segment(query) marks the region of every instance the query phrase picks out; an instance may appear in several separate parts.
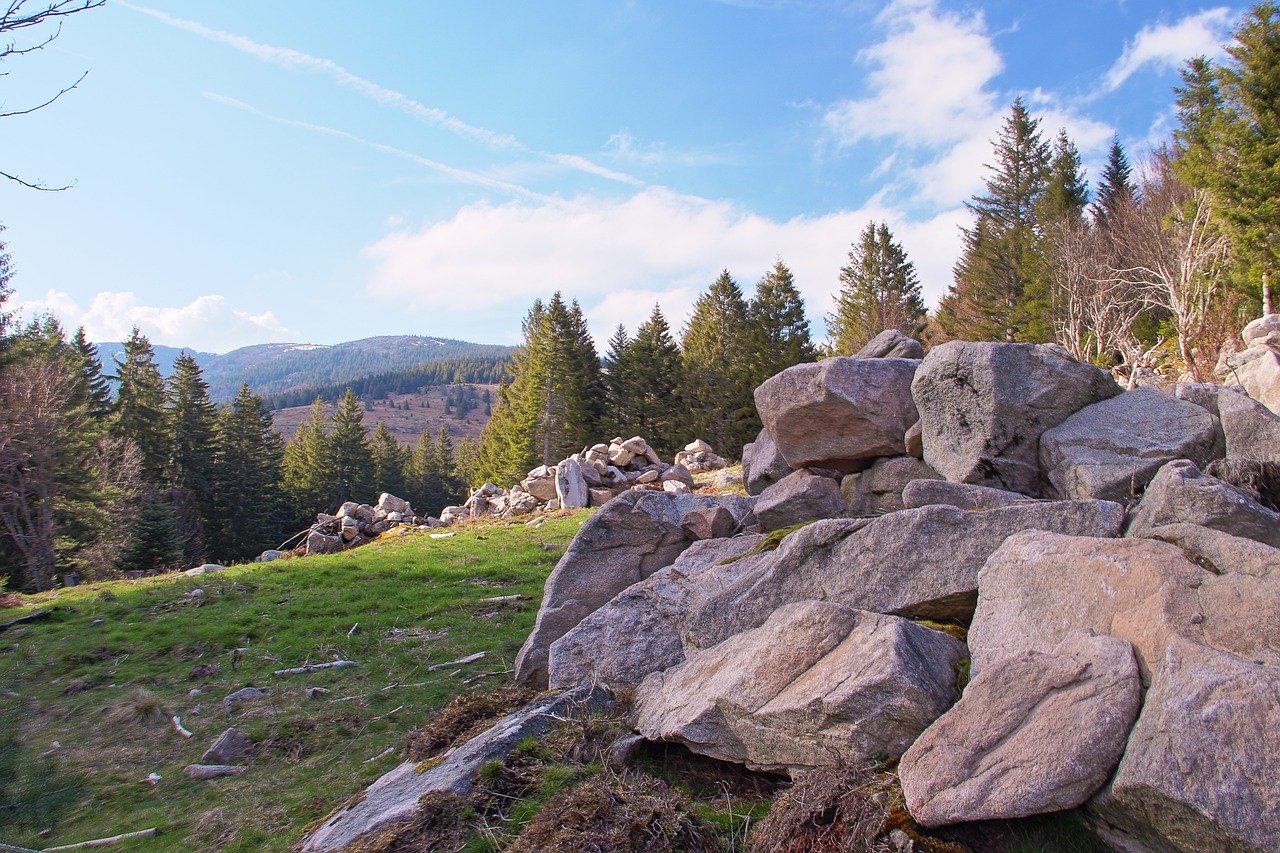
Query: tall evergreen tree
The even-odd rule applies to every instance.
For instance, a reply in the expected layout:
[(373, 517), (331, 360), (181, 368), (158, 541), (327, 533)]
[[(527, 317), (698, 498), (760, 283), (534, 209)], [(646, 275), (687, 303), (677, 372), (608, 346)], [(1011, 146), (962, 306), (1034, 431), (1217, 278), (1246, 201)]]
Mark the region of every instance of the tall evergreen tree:
[(156, 364), (152, 344), (135, 326), (124, 344), (123, 360), (117, 361), (117, 377), (118, 381), (117, 402), (111, 429), (113, 436), (130, 439), (142, 453), (143, 469), (148, 482), (155, 484), (162, 482), (169, 454), (169, 439), (165, 406), (165, 392), (164, 381)]
[(508, 382), (505, 375), (500, 380), (496, 404), (491, 418), (484, 427), (474, 458), (474, 467), (468, 471), (467, 485), (477, 485), (476, 481), (487, 479), (495, 482), (515, 483), (537, 464), (535, 431), (538, 417), (536, 393), (545, 380), (548, 358), (545, 333), (546, 309), (540, 299), (534, 302), (522, 323), (523, 343), (512, 356), (511, 367), (512, 381)]
[(409, 461), (408, 454), (400, 445), (384, 422), (379, 422), (369, 441), (373, 463), (373, 474), (374, 492), (388, 492), (399, 497), (406, 494), (406, 483), (405, 470)]
[(250, 391), (248, 384), (244, 383), (231, 404), (219, 413), (215, 442), (214, 473), (219, 511), (219, 536), (210, 551), (225, 559), (247, 559), (276, 544), (282, 533), (283, 524), (280, 487), (284, 450), (283, 443), (275, 429), (271, 414), (261, 398)]
[(465, 499), (465, 486), (459, 479), (455, 452), (452, 440), (445, 425), (441, 425), (436, 440), (434, 451), (434, 459), (438, 477), (433, 486), (430, 505), (433, 509), (432, 514), (437, 516), (444, 506), (460, 503)]
[(726, 269), (695, 303), (692, 316), (682, 335), (683, 387), (682, 396), (687, 407), (688, 427), (693, 435), (709, 441), (719, 453), (735, 457), (760, 428), (754, 405), (747, 304), (737, 284)]
[(286, 448), (283, 457), (282, 487), (297, 527), (313, 520), (316, 513), (333, 511), (336, 507), (336, 491), (328, 443), (328, 419), (327, 403), (318, 396), (311, 405), (309, 419), (303, 422)]
[(1107, 162), (1102, 172), (1097, 191), (1097, 199), (1093, 209), (1094, 220), (1100, 226), (1105, 228), (1120, 216), (1124, 210), (1132, 206), (1136, 200), (1137, 190), (1132, 178), (1132, 169), (1118, 135), (1113, 140), (1109, 149)]
[(625, 350), (628, 375), (629, 419), (624, 428), (616, 431), (625, 438), (634, 435), (643, 436), (662, 456), (672, 455), (688, 441), (682, 437), (686, 418), (681, 396), (683, 369), (682, 356), (659, 305), (655, 304), (653, 310)]
[(611, 435), (619, 435), (632, 429), (631, 425), (634, 406), (634, 395), (630, 387), (633, 369), (629, 357), (629, 347), (632, 342), (625, 327), (619, 324), (609, 342), (609, 347), (603, 361), (605, 393), (605, 408), (602, 429)]
[(438, 469), (435, 454), (435, 442), (430, 433), (424, 430), (421, 434), (410, 457), (407, 468), (406, 497), (417, 513), (424, 515), (438, 515), (439, 509), (431, 510), (433, 486), (433, 481), (438, 479), (437, 473)]
[(328, 453), (334, 483), (337, 489), (336, 499), (339, 504), (346, 501), (367, 502), (373, 499), (373, 461), (366, 430), (363, 424), (364, 409), (352, 390), (347, 389), (333, 414)]
[(795, 285), (794, 278), (789, 268), (779, 258), (772, 269), (757, 282), (755, 294), (749, 303), (747, 312), (751, 347), (752, 381), (757, 385), (785, 368), (814, 359), (817, 355), (812, 343), (803, 300)]
[(849, 252), (849, 263), (840, 270), (841, 290), (837, 297), (835, 312), (827, 317), (827, 330), (834, 352), (839, 355), (853, 355), (878, 334), (887, 329), (896, 329), (909, 336), (918, 336), (924, 326), (926, 314), (916, 269), (901, 245), (895, 241), (886, 223), (869, 222)]
[(112, 400), (110, 384), (103, 372), (103, 368), (96, 346), (88, 341), (84, 327), (80, 325), (70, 343), (80, 359), (88, 412), (91, 418), (105, 423), (112, 410)]
[(481, 447), (479, 442), (467, 435), (459, 442), (455, 456), (454, 474), (464, 491), (475, 485), (479, 484), (481, 480)]
[(173, 506), (154, 488), (143, 502), (141, 508), (133, 522), (132, 536), (120, 555), (117, 566), (120, 571), (154, 571), (174, 568), (182, 554), (182, 543)]
[(1038, 120), (1032, 117), (1021, 100), (1016, 99), (995, 143), (995, 163), (987, 165), (986, 192), (967, 204), (976, 219), (971, 227), (964, 229), (964, 251), (954, 270), (955, 282), (941, 301), (937, 317), (938, 325), (947, 337), (975, 340), (1021, 340), (1030, 337), (1026, 334), (1030, 321), (1026, 288), (1042, 265), (1036, 215), (1039, 202), (1046, 188), (1051, 155), (1049, 145), (1040, 137)]
[(1060, 129), (1054, 143), (1045, 190), (1040, 200), (1037, 218), (1042, 222), (1061, 222), (1074, 225), (1082, 223), (1089, 201), (1089, 190), (1079, 150), (1064, 129)]
[(178, 533), (184, 557), (201, 558), (214, 532), (217, 510), (212, 481), (216, 410), (208, 394), (208, 386), (194, 357), (184, 351), (175, 362), (175, 371), (169, 382), (167, 414), (171, 442), (167, 470), (167, 477), (178, 522)]

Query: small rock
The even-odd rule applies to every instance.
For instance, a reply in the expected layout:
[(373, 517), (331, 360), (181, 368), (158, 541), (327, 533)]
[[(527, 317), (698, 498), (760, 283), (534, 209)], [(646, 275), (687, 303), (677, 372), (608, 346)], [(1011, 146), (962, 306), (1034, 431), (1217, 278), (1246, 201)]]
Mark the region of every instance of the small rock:
[(316, 686), (306, 688), (306, 694), (307, 698), (312, 700), (321, 698), (329, 693), (331, 691), (327, 688)]
[(241, 766), (190, 764), (183, 768), (184, 774), (193, 779), (206, 780), (226, 776), (239, 776), (247, 769)]
[(233, 713), (236, 709), (239, 703), (250, 700), (259, 698), (266, 695), (266, 690), (254, 687), (246, 687), (229, 694), (224, 699), (224, 706), (228, 714)]
[(608, 753), (608, 763), (610, 768), (617, 772), (623, 772), (631, 762), (640, 746), (644, 743), (645, 739), (637, 733), (629, 733), (618, 738), (610, 747)]
[(201, 764), (208, 765), (225, 765), (242, 758), (250, 752), (254, 744), (252, 739), (234, 727), (230, 727), (220, 734), (210, 747), (206, 750), (201, 759)]

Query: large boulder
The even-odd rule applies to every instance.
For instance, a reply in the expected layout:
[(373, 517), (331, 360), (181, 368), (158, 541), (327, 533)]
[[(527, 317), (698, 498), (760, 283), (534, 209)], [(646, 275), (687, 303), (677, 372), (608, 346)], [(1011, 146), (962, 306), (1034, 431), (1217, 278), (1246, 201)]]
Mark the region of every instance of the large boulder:
[(929, 506), (869, 519), (840, 519), (815, 522), (785, 536), (777, 549), (765, 555), (751, 570), (722, 585), (695, 589), (686, 618), (686, 639), (698, 648), (707, 648), (737, 633), (761, 625), (778, 607), (799, 600), (826, 600), (861, 609), (916, 618), (969, 620), (976, 602), (978, 570), (1008, 536), (1020, 530), (1037, 529), (1096, 536), (1119, 536), (1124, 520), (1124, 508), (1110, 502), (1040, 502), (970, 513), (950, 506)]
[(551, 644), (620, 592), (673, 562), (691, 544), (681, 525), (686, 514), (694, 509), (725, 506), (740, 523), (750, 512), (755, 499), (735, 496), (704, 496), (632, 489), (609, 502), (584, 523), (546, 582), (542, 604), (534, 628), (515, 661), (516, 681), (538, 687), (547, 685), (547, 657)]
[(1081, 633), (1071, 635), (1049, 653), (1028, 650), (989, 667), (968, 684), (959, 702), (928, 728), (903, 756), (898, 769), (909, 811), (918, 822), (929, 827), (978, 820), (1009, 819), (1074, 808), (1083, 804), (1104, 785), (1122, 755), (1142, 698), (1141, 680), (1130, 643), (1114, 637)]
[(403, 516), (413, 515), (409, 502), (403, 499), (389, 493), (384, 492), (380, 494), (377, 504), (377, 507), (386, 513), (399, 513)]
[(634, 700), (636, 728), (651, 740), (675, 740), (704, 755), (754, 768), (793, 771), (843, 762), (858, 764), (899, 756), (924, 728), (951, 705), (956, 696), (955, 667), (966, 654), (965, 645), (949, 635), (900, 618), (863, 611), (830, 602), (802, 601), (779, 608), (760, 628), (738, 634), (713, 648), (692, 654), (684, 663), (647, 677), (636, 690)]
[(584, 472), (584, 465), (576, 459), (570, 458), (561, 462), (556, 468), (555, 480), (556, 496), (559, 501), (560, 507), (564, 509), (584, 508), (589, 505), (589, 487)]
[(1143, 530), (1135, 535), (1176, 545), (1195, 563), (1215, 574), (1241, 573), (1257, 577), (1280, 576), (1280, 549), (1251, 539), (1239, 537), (1216, 529), (1185, 523), (1176, 523)]
[(1189, 459), (1203, 465), (1223, 456), (1219, 420), (1200, 406), (1144, 386), (1080, 410), (1058, 426), (1041, 435), (1040, 454), (1041, 466), (1059, 496), (1072, 499), (1101, 499), (1123, 501), (1140, 493), (1164, 463), (1176, 459)]
[(875, 336), (856, 353), (854, 357), (865, 358), (896, 358), (921, 359), (924, 355), (924, 348), (920, 341), (911, 338), (896, 329), (888, 329)]
[(777, 530), (797, 524), (842, 515), (847, 508), (839, 483), (830, 478), (813, 473), (806, 469), (800, 469), (788, 475), (767, 489), (758, 497), (755, 507), (755, 515), (763, 531)]
[(1276, 414), (1280, 414), (1280, 349), (1260, 342), (1237, 354), (1225, 359), (1225, 370), (1221, 371), (1225, 383), (1242, 387), (1248, 394)]
[(370, 833), (400, 824), (410, 824), (420, 810), (420, 800), (426, 794), (434, 792), (465, 794), (472, 789), (482, 768), (487, 764), (506, 758), (523, 739), (545, 735), (554, 724), (557, 716), (572, 711), (576, 706), (601, 707), (608, 701), (602, 690), (582, 689), (541, 696), (446, 754), (440, 762), (428, 766), (416, 761), (404, 762), (378, 779), (360, 795), (338, 808), (304, 838), (300, 848), (303, 853), (328, 853), (332, 851), (361, 849), (357, 842)]
[(1195, 464), (1186, 460), (1175, 460), (1164, 465), (1151, 481), (1129, 524), (1129, 536), (1143, 535), (1154, 528), (1175, 524), (1189, 524), (1212, 528), (1237, 536), (1255, 540), (1280, 548), (1280, 513), (1273, 512), (1236, 487), (1216, 478), (1203, 474)]
[(1019, 504), (1031, 503), (1035, 500), (1022, 494), (984, 486), (979, 486), (934, 479), (918, 479), (910, 482), (903, 488), (902, 501), (904, 508), (915, 508), (931, 505), (947, 505), (970, 511), (981, 511)]
[(911, 394), (911, 381), (919, 362), (911, 359), (836, 357), (790, 367), (762, 383), (755, 391), (755, 402), (763, 424), (790, 468), (813, 467), (830, 468), (845, 473), (863, 469), (876, 457), (905, 454), (904, 433), (918, 418)]
[(728, 539), (712, 539), (694, 542), (672, 565), (625, 589), (553, 643), (549, 655), (550, 686), (557, 689), (599, 682), (611, 688), (636, 686), (646, 676), (684, 662), (686, 651), (682, 633), (685, 611), (695, 585), (721, 585), (750, 570), (764, 555), (749, 553), (765, 539), (759, 534), (747, 534)]
[(750, 445), (751, 453), (748, 461), (744, 450), (744, 481), (748, 495), (758, 495), (791, 473), (793, 469), (785, 460), (767, 430), (762, 429), (755, 441)]
[(841, 490), (845, 497), (849, 514), (855, 516), (876, 516), (904, 509), (904, 490), (911, 482), (928, 481), (946, 482), (936, 471), (912, 456), (901, 456), (877, 460), (867, 471), (848, 475), (841, 481)]
[(1121, 390), (1104, 370), (1076, 361), (1062, 348), (1052, 345), (952, 342), (933, 348), (920, 365), (911, 389), (920, 414), (924, 461), (950, 481), (989, 486), (1034, 496), (1043, 493), (1038, 454), (1040, 436), (1084, 407), (1119, 394)]
[(1280, 753), (1280, 575), (1257, 577), (1239, 572), (1217, 575), (1197, 565), (1179, 546), (1150, 539), (1098, 539), (1029, 531), (1010, 537), (982, 568), (978, 609), (968, 637), (974, 675), (1002, 666), (1005, 659), (1029, 650), (1049, 651), (1077, 629), (1105, 632), (1131, 642), (1148, 692), (1113, 781), (1089, 805), (1104, 831), (1118, 848), (1130, 850), (1268, 850), (1280, 836)]
[(1217, 410), (1225, 440), (1226, 458), (1280, 463), (1280, 416), (1246, 394), (1226, 390), (1218, 396)]

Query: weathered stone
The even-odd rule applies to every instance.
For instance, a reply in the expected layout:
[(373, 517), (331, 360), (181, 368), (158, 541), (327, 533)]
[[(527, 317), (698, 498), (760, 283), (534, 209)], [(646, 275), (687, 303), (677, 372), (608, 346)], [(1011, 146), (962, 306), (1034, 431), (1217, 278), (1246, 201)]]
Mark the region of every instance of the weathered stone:
[(919, 360), (924, 357), (924, 349), (921, 342), (907, 336), (897, 329), (890, 329), (881, 332), (873, 338), (856, 353), (854, 357), (863, 358), (903, 358)]
[(525, 738), (543, 736), (555, 724), (555, 717), (564, 715), (577, 707), (601, 707), (607, 699), (602, 692), (582, 689), (542, 696), (451, 751), (438, 763), (426, 769), (419, 770), (419, 762), (407, 761), (378, 779), (359, 797), (340, 807), (304, 838), (300, 849), (306, 853), (323, 853), (347, 849), (360, 837), (399, 821), (411, 820), (419, 811), (419, 802), (424, 794), (443, 791), (464, 794), (471, 790), (482, 766), (505, 757)]
[(757, 500), (754, 511), (763, 531), (777, 530), (800, 523), (839, 516), (846, 512), (846, 505), (839, 484), (832, 479), (801, 469), (790, 474), (764, 491)]
[(1172, 524), (1194, 524), (1280, 547), (1280, 514), (1266, 508), (1237, 488), (1216, 478), (1203, 474), (1195, 464), (1186, 460), (1176, 460), (1163, 466), (1149, 484), (1129, 526), (1129, 536), (1143, 535), (1154, 528)]
[(590, 506), (595, 507), (603, 506), (605, 504), (615, 496), (611, 489), (603, 488), (593, 488), (589, 490), (589, 502)]
[(1149, 539), (1098, 539), (1027, 531), (1010, 537), (981, 570), (979, 606), (968, 637), (975, 675), (1026, 649), (1047, 651), (1076, 629), (1103, 631), (1131, 642), (1148, 692), (1113, 782), (1090, 806), (1126, 849), (1265, 849), (1280, 833), (1280, 768), (1271, 757), (1280, 753), (1280, 578), (1233, 573), (1218, 576), (1199, 567), (1177, 546)]
[(224, 697), (223, 701), (225, 711), (229, 714), (233, 713), (239, 706), (243, 702), (259, 698), (265, 696), (267, 691), (260, 688), (250, 686), (242, 688), (231, 693)]
[(660, 479), (663, 483), (673, 480), (677, 480), (689, 486), (693, 486), (694, 482), (692, 474), (682, 465), (677, 464), (669, 467), (661, 473)]
[(874, 458), (904, 454), (904, 433), (918, 418), (911, 394), (911, 383), (918, 361), (898, 358), (870, 359), (836, 357), (791, 367), (766, 380), (755, 391), (755, 403), (766, 430), (791, 468), (818, 466), (848, 473), (863, 469)]
[(1280, 549), (1252, 539), (1238, 537), (1222, 531), (1193, 524), (1177, 523), (1148, 529), (1132, 534), (1173, 544), (1179, 547), (1190, 560), (1205, 569), (1219, 575), (1237, 572), (1257, 577), (1280, 576)]
[(646, 470), (639, 475), (636, 479), (635, 482), (639, 484), (646, 484), (658, 482), (661, 476), (659, 472), (655, 470)]
[(635, 457), (635, 454), (624, 448), (618, 447), (611, 450), (608, 457), (610, 463), (619, 468), (624, 468), (630, 464)]
[(778, 606), (800, 600), (827, 600), (870, 611), (920, 618), (968, 620), (973, 613), (978, 587), (978, 573), (984, 562), (1011, 533), (1030, 528), (1097, 536), (1118, 536), (1124, 521), (1124, 508), (1110, 502), (1038, 502), (972, 513), (948, 506), (928, 506), (870, 519), (841, 519), (815, 522), (788, 535), (749, 572), (720, 588), (695, 591), (686, 620), (687, 640), (702, 649), (744, 630), (760, 626)]
[(693, 654), (677, 666), (649, 675), (636, 690), (634, 701), (636, 729), (650, 740), (675, 740), (704, 755), (757, 768), (797, 770), (842, 762), (861, 764), (880, 757), (898, 757), (922, 730), (956, 700), (955, 665), (967, 654), (963, 642), (905, 620), (828, 602), (802, 601), (781, 607), (760, 627), (734, 636), (714, 647)]
[(1060, 497), (1075, 499), (1102, 499), (1124, 501), (1143, 490), (1163, 464), (1174, 459), (1190, 459), (1202, 465), (1222, 456), (1221, 429), (1217, 419), (1199, 406), (1149, 387), (1142, 387), (1082, 409), (1055, 428), (1046, 431), (1040, 439), (1040, 460), (1045, 473)]
[(683, 661), (686, 653), (681, 631), (689, 599), (694, 586), (720, 586), (751, 569), (762, 555), (744, 556), (763, 541), (763, 536), (749, 534), (727, 539), (710, 539), (693, 542), (672, 564), (624, 590), (552, 644), (550, 652), (550, 687), (562, 688), (598, 682), (610, 687), (635, 686), (648, 674), (666, 669)]
[(1225, 440), (1227, 458), (1280, 462), (1280, 416), (1245, 394), (1226, 390), (1219, 395), (1217, 403), (1218, 414)]
[(1241, 386), (1249, 395), (1260, 402), (1274, 413), (1280, 414), (1280, 351), (1267, 345), (1255, 345), (1238, 354), (1226, 359), (1228, 367), (1224, 374), (1224, 383)]
[(1038, 453), (1041, 434), (1059, 424), (1084, 407), (1120, 393), (1120, 388), (1104, 370), (1075, 361), (1064, 349), (1051, 345), (951, 342), (934, 347), (921, 363), (911, 389), (920, 414), (924, 461), (950, 481), (989, 486), (1036, 496), (1043, 492)]
[(969, 682), (960, 701), (928, 728), (903, 756), (898, 769), (909, 811), (921, 825), (934, 826), (978, 820), (1009, 819), (1079, 807), (1104, 785), (1122, 754), (1142, 698), (1141, 680), (1130, 643), (1116, 637), (1072, 634), (1050, 652), (1027, 651), (1000, 661)]
[(922, 432), (921, 422), (918, 420), (907, 431), (904, 437), (904, 442), (906, 453), (915, 458), (923, 460), (924, 456)]
[(931, 505), (943, 505), (954, 506), (967, 511), (979, 511), (1035, 502), (1035, 500), (1022, 494), (984, 486), (978, 486), (941, 480), (921, 479), (912, 481), (903, 488), (902, 501), (905, 508), (915, 508)]
[(194, 577), (210, 573), (226, 572), (226, 567), (219, 564), (207, 563), (184, 571), (185, 575)]
[(248, 769), (242, 766), (197, 764), (191, 764), (183, 767), (183, 773), (190, 778), (198, 780), (205, 780), (229, 776), (237, 776), (242, 774)]
[(667, 480), (662, 483), (662, 490), (667, 493), (676, 494), (689, 494), (691, 490), (689, 486), (684, 482), (679, 480)]
[(738, 525), (738, 521), (730, 511), (722, 506), (694, 509), (684, 516), (681, 526), (690, 539), (697, 540), (729, 537)]
[(637, 436), (629, 439), (621, 443), (621, 447), (636, 456), (645, 456), (649, 446), (644, 438)]
[(380, 494), (377, 505), (380, 509), (387, 513), (399, 513), (403, 516), (404, 515), (412, 514), (412, 510), (408, 501), (395, 496), (389, 493), (384, 492)]
[(557, 497), (562, 508), (566, 509), (583, 508), (587, 506), (589, 501), (588, 487), (584, 476), (582, 463), (571, 458), (563, 461), (557, 467), (555, 480)]
[(706, 442), (700, 439), (695, 439), (683, 448), (686, 453), (714, 453), (714, 449)]
[(353, 516), (346, 516), (341, 519), (340, 536), (344, 542), (349, 542), (357, 537), (361, 533), (360, 524)]
[(847, 476), (841, 483), (841, 490), (846, 500), (849, 514), (855, 516), (876, 516), (904, 509), (903, 491), (913, 481), (928, 480), (946, 482), (936, 471), (912, 456), (901, 456), (877, 460), (867, 471)]
[(535, 497), (540, 501), (544, 501), (556, 498), (556, 485), (555, 468), (548, 469), (545, 465), (533, 471), (520, 484), (524, 490)]
[(260, 554), (255, 561), (258, 562), (268, 562), (279, 559), (283, 556), (283, 552), (275, 549), (268, 549)]
[(1240, 334), (1246, 348), (1254, 346), (1267, 340), (1274, 334), (1280, 334), (1280, 314), (1269, 314), (1248, 322)]
[(313, 530), (305, 538), (305, 551), (308, 556), (312, 555), (333, 553), (341, 550), (342, 540), (339, 536), (326, 534)]
[(762, 429), (752, 446), (752, 452), (749, 467), (744, 457), (744, 479), (748, 495), (759, 495), (767, 488), (790, 474), (793, 470), (779, 452), (776, 444), (766, 431)]
[(750, 513), (755, 499), (729, 496), (677, 495), (648, 490), (627, 492), (614, 499), (585, 522), (547, 580), (542, 605), (535, 624), (516, 661), (516, 679), (521, 683), (543, 687), (547, 682), (547, 654), (552, 643), (624, 589), (672, 563), (690, 544), (681, 526), (682, 518), (695, 508), (724, 506), (740, 521)]
[(201, 757), (200, 764), (229, 764), (242, 758), (249, 754), (253, 748), (255, 741), (234, 727), (230, 727), (220, 734)]

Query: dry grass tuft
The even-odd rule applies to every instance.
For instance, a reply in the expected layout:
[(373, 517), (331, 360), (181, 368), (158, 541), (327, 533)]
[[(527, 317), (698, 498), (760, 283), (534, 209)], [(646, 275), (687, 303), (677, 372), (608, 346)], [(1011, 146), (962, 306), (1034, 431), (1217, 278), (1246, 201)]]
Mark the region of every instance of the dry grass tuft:
[(428, 792), (419, 799), (420, 809), (413, 819), (394, 823), (356, 839), (344, 849), (344, 853), (440, 853), (458, 851), (465, 847), (470, 836), (468, 797), (446, 792)]
[(107, 716), (110, 722), (119, 725), (163, 725), (168, 723), (168, 713), (159, 697), (150, 691), (142, 688), (137, 688), (115, 701)]
[(532, 691), (515, 687), (505, 687), (487, 691), (477, 691), (456, 696), (422, 728), (410, 732), (407, 745), (410, 758), (417, 761), (428, 759), (456, 744), (464, 742), (488, 728), (495, 722), (523, 705), (535, 695)]
[(1238, 488), (1263, 505), (1274, 511), (1280, 511), (1280, 463), (1238, 459), (1234, 460), (1217, 460), (1206, 467), (1205, 472)]

